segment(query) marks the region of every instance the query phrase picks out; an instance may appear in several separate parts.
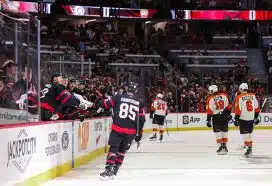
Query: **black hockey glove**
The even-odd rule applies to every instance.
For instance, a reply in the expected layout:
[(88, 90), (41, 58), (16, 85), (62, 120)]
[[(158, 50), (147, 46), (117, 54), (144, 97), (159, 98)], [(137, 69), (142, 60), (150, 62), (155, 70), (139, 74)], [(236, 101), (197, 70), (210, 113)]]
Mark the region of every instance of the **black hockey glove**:
[(228, 121), (231, 121), (232, 119), (232, 115), (228, 115), (227, 118)]
[(212, 126), (211, 121), (207, 121), (207, 127), (211, 128)]
[(142, 134), (141, 133), (139, 134), (135, 137), (135, 141), (138, 142), (140, 142), (142, 138)]
[(239, 119), (238, 119), (234, 121), (234, 124), (237, 128), (239, 125)]
[(154, 111), (150, 111), (150, 117), (152, 120), (154, 112)]
[(258, 125), (260, 122), (260, 120), (258, 119), (254, 119), (254, 125)]
[(239, 125), (239, 121), (240, 115), (235, 115), (234, 119), (235, 121), (234, 120), (234, 124), (237, 128)]

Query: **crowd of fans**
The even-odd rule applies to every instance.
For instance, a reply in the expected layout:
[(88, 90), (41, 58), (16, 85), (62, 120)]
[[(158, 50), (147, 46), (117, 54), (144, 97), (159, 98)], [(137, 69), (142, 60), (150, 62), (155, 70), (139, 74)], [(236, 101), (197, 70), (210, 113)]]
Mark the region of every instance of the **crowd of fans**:
[[(208, 95), (208, 86), (212, 84), (216, 84), (220, 86), (221, 90), (226, 92), (230, 95), (230, 99), (233, 100), (238, 89), (238, 85), (243, 81), (249, 82), (252, 91), (256, 93), (260, 101), (265, 93), (264, 85), (255, 77), (250, 76), (248, 67), (245, 60), (238, 61), (235, 67), (229, 71), (215, 72), (207, 72), (203, 73), (197, 70), (185, 73), (183, 69), (175, 65), (174, 63), (170, 64), (164, 59), (157, 61), (152, 58), (126, 58), (124, 54), (156, 54), (150, 46), (142, 42), (140, 37), (131, 36), (126, 32), (117, 32), (113, 25), (109, 23), (91, 24), (73, 26), (55, 25), (50, 28), (44, 25), (41, 30), (42, 40), (43, 44), (47, 44), (52, 45), (51, 51), (57, 51), (61, 50), (59, 46), (65, 44), (64, 60), (69, 60), (74, 58), (65, 59), (66, 55), (74, 55), (78, 54), (83, 55), (87, 58), (93, 58), (97, 63), (92, 68), (92, 76), (87, 75), (79, 76), (69, 74), (65, 74), (64, 79), (67, 83), (67, 87), (70, 91), (81, 95), (91, 101), (95, 101), (98, 97), (102, 97), (106, 98), (113, 95), (117, 92), (121, 92), (125, 90), (125, 85), (131, 80), (141, 84), (140, 80), (142, 75), (139, 71), (127, 68), (121, 72), (111, 69), (106, 63), (120, 60), (125, 63), (130, 63), (135, 60), (138, 63), (159, 63), (160, 67), (155, 67), (154, 71), (158, 70), (162, 73), (159, 75), (151, 73), (149, 77), (153, 82), (144, 87), (144, 92), (140, 91), (140, 95), (146, 102), (147, 111), (152, 101), (158, 93), (163, 93), (164, 97), (168, 102), (170, 112), (205, 112), (205, 102)], [(22, 94), (29, 92), (37, 93), (37, 85), (32, 80), (32, 71), (24, 69), (18, 75), (17, 64), (11, 61), (7, 61), (2, 65), (0, 77), (0, 108), (7, 108), (18, 109), (18, 104), (16, 104)], [(191, 38), (189, 44), (200, 44), (197, 46), (204, 47), (209, 41), (209, 36), (207, 31), (194, 36), (192, 33), (183, 33), (182, 37), (179, 39), (185, 42), (184, 36)], [(233, 46), (237, 47), (236, 49), (242, 49), (238, 40), (244, 40), (239, 35), (231, 38), (232, 34), (229, 32), (230, 39), (227, 39), (229, 49), (235, 49)], [(181, 46), (182, 50), (193, 50), (189, 55), (207, 55), (207, 49), (202, 52), (198, 49)], [(171, 30), (152, 32), (160, 36), (167, 35), (174, 35), (179, 30), (175, 29)], [(45, 77), (49, 77), (53, 74), (42, 74), (41, 88), (50, 80)], [(101, 59), (97, 57), (97, 54), (103, 54), (108, 56), (105, 63), (101, 63)], [(56, 38), (62, 38), (57, 42)], [(207, 64), (213, 63), (208, 61)], [(212, 37), (217, 35), (215, 33)]]
[[(57, 26), (51, 26), (51, 27), (43, 25), (41, 33), (42, 33), (43, 44), (51, 44), (52, 46), (51, 50), (60, 50), (59, 46), (63, 45), (67, 46), (65, 50), (65, 56), (69, 56), (72, 61), (76, 59), (75, 55), (83, 55), (85, 59), (90, 59), (88, 58), (96, 59), (97, 54), (102, 54), (110, 56), (110, 61), (114, 62), (120, 60), (125, 60), (125, 54), (154, 54), (155, 52), (150, 46), (145, 44), (139, 37), (131, 36), (127, 32), (123, 31), (116, 31), (113, 24), (110, 22), (102, 23), (98, 24), (98, 23), (91, 24), (89, 23), (77, 25), (70, 25), (66, 26), (66, 24), (60, 22)], [(58, 39), (61, 38), (56, 45), (55, 39)]]
[(226, 92), (229, 96), (231, 101), (233, 102), (239, 86), (240, 82), (248, 82), (251, 88), (250, 91), (256, 93), (257, 98), (260, 102), (266, 94), (265, 84), (259, 82), (258, 78), (252, 76), (248, 73), (248, 69), (241, 65), (237, 65), (236, 67), (226, 72), (223, 71), (221, 72), (216, 71), (203, 73), (197, 71), (189, 73), (181, 73), (177, 71), (173, 71), (173, 75), (172, 73), (171, 76), (167, 77), (160, 81), (158, 85), (150, 88), (148, 92), (151, 100), (155, 98), (157, 92), (162, 92), (169, 105), (169, 110), (172, 112), (205, 112), (206, 105), (206, 100), (209, 95), (208, 88), (209, 85), (214, 84), (219, 85), (221, 91)]

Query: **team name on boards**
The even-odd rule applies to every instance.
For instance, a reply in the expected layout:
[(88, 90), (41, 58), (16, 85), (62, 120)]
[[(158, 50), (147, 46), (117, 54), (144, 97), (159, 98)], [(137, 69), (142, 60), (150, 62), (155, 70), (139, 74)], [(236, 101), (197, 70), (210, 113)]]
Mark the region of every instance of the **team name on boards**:
[(242, 98), (243, 102), (245, 100), (253, 100), (253, 96), (243, 96)]
[(131, 103), (137, 105), (139, 105), (139, 101), (136, 101), (132, 99), (127, 98), (123, 98), (122, 96), (121, 101), (124, 102)]

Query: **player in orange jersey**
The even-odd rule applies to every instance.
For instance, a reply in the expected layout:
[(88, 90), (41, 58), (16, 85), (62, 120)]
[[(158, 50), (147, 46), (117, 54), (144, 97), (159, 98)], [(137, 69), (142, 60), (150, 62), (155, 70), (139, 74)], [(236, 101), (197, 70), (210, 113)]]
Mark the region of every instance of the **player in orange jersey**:
[[(167, 116), (168, 112), (168, 108), (167, 103), (163, 100), (163, 96), (162, 94), (158, 94), (156, 98), (153, 103), (152, 102), (151, 109), (150, 118), (153, 118), (153, 136), (149, 138), (151, 139), (149, 140), (155, 140), (157, 137), (157, 124), (159, 127), (160, 139), (158, 140), (162, 141), (163, 139), (163, 134), (164, 130), (163, 129), (165, 118)], [(154, 118), (153, 116), (154, 113)]]
[(235, 101), (235, 120), (234, 124), (235, 126), (239, 126), (240, 130), (240, 134), (244, 137), (244, 144), (246, 148), (245, 156), (248, 157), (252, 154), (252, 134), (254, 127), (254, 125), (256, 125), (260, 122), (258, 118), (258, 117), (260, 110), (259, 104), (254, 93), (249, 93), (248, 90), (248, 84), (246, 83), (242, 83), (239, 87), (240, 94), (236, 96)]
[(213, 126), (213, 131), (215, 134), (217, 143), (219, 147), (217, 151), (218, 154), (222, 155), (227, 153), (228, 151), (227, 147), (228, 137), (228, 123), (231, 118), (231, 111), (232, 107), (229, 101), (228, 96), (227, 94), (218, 92), (218, 87), (215, 85), (211, 85), (209, 88), (210, 95), (207, 100), (206, 106), (207, 116), (207, 124), (208, 128)]

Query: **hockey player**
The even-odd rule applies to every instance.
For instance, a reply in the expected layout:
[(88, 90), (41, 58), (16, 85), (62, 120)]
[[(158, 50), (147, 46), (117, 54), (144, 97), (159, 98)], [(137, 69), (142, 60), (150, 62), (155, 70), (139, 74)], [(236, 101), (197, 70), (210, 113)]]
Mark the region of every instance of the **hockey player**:
[(62, 75), (58, 74), (54, 74), (52, 77), (51, 82), (50, 84), (46, 84), (44, 89), (41, 92), (40, 98), (41, 102), (40, 104), (41, 106), (41, 119), (44, 121), (61, 119), (61, 118), (65, 117), (65, 114), (67, 114), (67, 109), (74, 108), (78, 107), (83, 110), (87, 109), (87, 105), (83, 103), (82, 105), (79, 99), (78, 99), (66, 89), (62, 76)]
[(133, 83), (128, 84), (127, 94), (117, 94), (109, 99), (99, 101), (98, 104), (102, 107), (106, 109), (113, 108), (113, 119), (112, 130), (109, 139), (108, 143), (110, 146), (109, 152), (107, 156), (105, 170), (104, 172), (100, 174), (102, 180), (114, 179), (112, 177), (116, 176), (119, 169), (123, 162), (125, 153), (129, 148), (135, 137), (135, 142), (140, 142), (142, 135), (142, 131), (145, 121), (145, 116), (144, 107), (143, 103), (138, 100), (135, 96), (137, 92), (137, 85)]
[(242, 83), (239, 87), (240, 94), (235, 98), (235, 120), (234, 124), (235, 126), (239, 126), (240, 132), (240, 133), (244, 138), (244, 144), (246, 148), (245, 156), (248, 157), (252, 154), (252, 134), (254, 126), (255, 125), (256, 125), (260, 122), (258, 118), (258, 117), (260, 110), (258, 102), (256, 98), (255, 94), (251, 93), (248, 92), (248, 84), (246, 83)]
[[(153, 118), (152, 125), (153, 123), (153, 136), (150, 137), (150, 140), (155, 140), (157, 137), (157, 125), (159, 126), (159, 130), (160, 136), (159, 140), (162, 141), (163, 139), (163, 134), (164, 130), (163, 129), (165, 118), (167, 116), (168, 112), (168, 108), (167, 103), (163, 100), (163, 96), (162, 94), (158, 94), (155, 99), (151, 106), (151, 109), (150, 118)], [(153, 116), (154, 113), (154, 118)]]
[[(219, 147), (217, 151), (218, 154), (222, 155), (227, 153), (228, 151), (227, 147), (228, 137), (228, 123), (231, 118), (231, 111), (232, 107), (229, 101), (228, 96), (224, 93), (219, 93), (218, 91), (218, 87), (215, 85), (211, 85), (208, 89), (211, 95), (208, 97), (206, 105), (207, 117), (207, 125), (209, 128), (213, 126), (213, 133), (214, 131), (216, 137), (216, 141)], [(212, 120), (212, 125), (211, 123)]]

